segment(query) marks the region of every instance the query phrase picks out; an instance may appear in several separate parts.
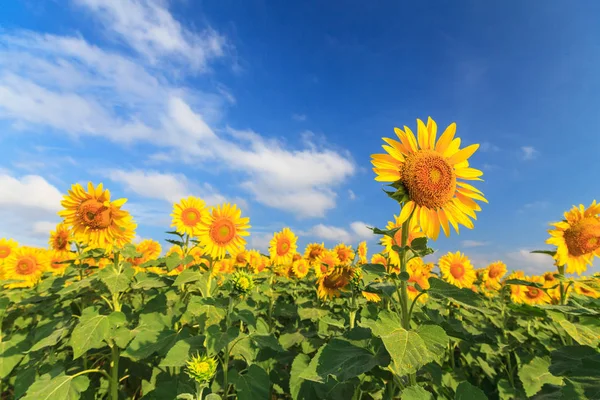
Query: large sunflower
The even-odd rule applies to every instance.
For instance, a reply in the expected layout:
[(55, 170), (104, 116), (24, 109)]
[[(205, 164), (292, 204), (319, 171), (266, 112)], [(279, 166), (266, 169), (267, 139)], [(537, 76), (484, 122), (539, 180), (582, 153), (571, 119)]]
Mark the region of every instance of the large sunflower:
[(297, 249), (297, 237), (290, 229), (286, 227), (282, 231), (275, 233), (270, 242), (269, 252), (274, 265), (284, 265), (291, 264), (294, 255)]
[(467, 256), (457, 251), (455, 254), (450, 252), (440, 258), (439, 263), (439, 267), (442, 273), (443, 280), (460, 288), (471, 288), (476, 279), (476, 275), (473, 267)]
[(121, 199), (110, 202), (110, 191), (103, 189), (102, 182), (96, 187), (90, 182), (86, 191), (80, 184), (74, 184), (63, 198), (61, 205), (65, 208), (57, 214), (64, 218), (65, 224), (71, 227), (76, 239), (90, 246), (103, 248), (110, 251), (113, 246), (121, 247), (131, 241), (135, 235), (136, 226), (131, 215), (120, 207), (128, 200)]
[(469, 166), (468, 158), (479, 148), (478, 143), (459, 150), (461, 142), (460, 138), (455, 138), (456, 124), (450, 124), (436, 142), (437, 124), (429, 117), (426, 125), (418, 118), (417, 138), (406, 125), (403, 130), (398, 128), (394, 129), (400, 141), (386, 138), (382, 139), (389, 145), (382, 145), (387, 154), (372, 154), (373, 171), (377, 174), (375, 180), (385, 182), (401, 182), (408, 192), (409, 200), (403, 207), (399, 217), (400, 223), (405, 222), (414, 211), (414, 218), (428, 237), (437, 239), (441, 228), (448, 237), (450, 232), (449, 225), (453, 226), (458, 234), (460, 224), (472, 230), (473, 226), (471, 219), (476, 219), (475, 211), (482, 210), (475, 200), (487, 202), (481, 191), (470, 185), (458, 180), (481, 180), (482, 172)]
[[(400, 265), (400, 259), (398, 253), (393, 248), (394, 245), (401, 246), (402, 229), (402, 223), (398, 217), (394, 215), (394, 222), (388, 221), (386, 228), (387, 230), (398, 229), (393, 237), (387, 236), (382, 236), (381, 243), (385, 248), (385, 252), (388, 256), (391, 265), (398, 266)], [(407, 244), (410, 245), (414, 239), (425, 236), (425, 234), (420, 230), (417, 219), (413, 218), (409, 224), (409, 228)]]
[(47, 250), (29, 247), (18, 247), (12, 251), (10, 256), (6, 259), (4, 267), (5, 271), (5, 279), (9, 280), (22, 281), (20, 282), (8, 285), (10, 287), (33, 287), (39, 280), (44, 271), (48, 271), (50, 266), (50, 259)]
[(312, 244), (308, 244), (305, 250), (304, 256), (308, 261), (311, 266), (315, 266), (314, 265), (317, 259), (320, 255), (325, 249), (324, 243), (310, 243)]
[(226, 253), (233, 254), (241, 248), (245, 248), (246, 242), (242, 236), (249, 236), (249, 218), (245, 217), (241, 218), (241, 210), (237, 208), (237, 205), (226, 204), (212, 208), (211, 212), (204, 215), (198, 227), (194, 230), (194, 234), (198, 237), (200, 244), (203, 246), (205, 254), (209, 254), (214, 259), (219, 259), (224, 257)]
[(205, 202), (199, 198), (190, 196), (187, 198), (181, 199), (179, 203), (174, 204), (171, 216), (173, 218), (171, 226), (176, 228), (176, 231), (182, 234), (192, 235), (195, 229), (199, 227), (203, 216), (207, 215), (207, 210), (205, 206)]
[(337, 254), (340, 261), (340, 265), (350, 265), (354, 259), (355, 257), (355, 253), (352, 248), (351, 246), (346, 245), (342, 243), (339, 244), (334, 247), (334, 250)]
[(551, 224), (555, 228), (548, 231), (551, 237), (547, 239), (546, 243), (557, 246), (555, 258), (559, 266), (566, 266), (567, 273), (576, 273), (580, 275), (591, 265), (594, 256), (600, 257), (600, 205), (594, 200), (590, 206), (586, 209), (583, 205), (575, 206), (569, 211), (564, 214), (565, 220)]
[(63, 252), (69, 252), (70, 248), (71, 233), (67, 225), (63, 223), (59, 223), (56, 227), (55, 231), (50, 232), (49, 244), (51, 249), (56, 251)]

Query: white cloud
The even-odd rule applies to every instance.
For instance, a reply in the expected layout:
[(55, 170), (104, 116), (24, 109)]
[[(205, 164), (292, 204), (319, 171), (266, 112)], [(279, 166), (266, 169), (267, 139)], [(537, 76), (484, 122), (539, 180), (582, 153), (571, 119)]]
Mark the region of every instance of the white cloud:
[(348, 193), (350, 200), (355, 200), (356, 198), (356, 196), (353, 190), (349, 189), (348, 192)]
[(525, 249), (519, 249), (518, 251), (506, 253), (507, 266), (509, 264), (515, 266), (508, 269), (523, 270), (528, 274), (540, 274), (550, 270), (554, 270), (553, 261), (550, 256), (543, 254), (531, 253), (531, 250)]
[(162, 1), (145, 0), (75, 0), (81, 5), (88, 8), (105, 26), (108, 32), (119, 35), (120, 39), (154, 63), (160, 58), (188, 63), (195, 69), (202, 70), (206, 68), (209, 60), (223, 55), (226, 42), (225, 38), (209, 27), (201, 32), (193, 32), (183, 27), (179, 22), (175, 20)]
[(525, 160), (531, 160), (537, 157), (539, 153), (540, 152), (533, 147), (531, 146), (524, 146), (522, 147), (521, 148), (522, 154), (522, 158)]
[(60, 220), (56, 212), (60, 210), (61, 194), (58, 189), (41, 177), (36, 175), (29, 175), (18, 178), (3, 172), (0, 176), (0, 237), (6, 237), (13, 238), (23, 245), (46, 247), (48, 233)]
[(336, 243), (343, 242), (350, 245), (356, 245), (358, 241), (374, 239), (372, 231), (367, 228), (368, 224), (359, 221), (351, 222), (349, 229), (323, 224), (318, 224), (314, 226), (307, 231), (299, 231), (297, 235), (308, 237), (312, 237), (328, 241), (334, 244)]
[(292, 119), (296, 121), (301, 122), (306, 121), (307, 117), (305, 114), (298, 114), (294, 113), (293, 115), (292, 113)]
[(250, 248), (258, 250), (264, 254), (268, 254), (268, 250), (273, 234), (267, 233), (251, 233), (248, 240), (248, 248)]
[[(38, 131), (42, 128), (50, 128), (50, 132), (77, 137), (84, 135), (98, 136), (120, 144), (150, 143), (150, 162), (184, 162), (240, 174), (242, 185), (259, 203), (293, 213), (299, 217), (323, 217), (327, 211), (335, 207), (337, 195), (334, 189), (355, 173), (355, 166), (349, 155), (304, 141), (305, 148), (293, 149), (250, 130), (216, 129), (222, 118), (225, 106), (232, 103), (232, 96), (217, 84), (214, 93), (201, 92), (181, 85), (182, 79), (174, 80), (170, 68), (94, 46), (81, 36), (58, 36), (19, 31), (0, 35), (0, 118), (13, 122), (13, 129)], [(103, 21), (109, 31), (118, 33), (132, 46), (149, 57), (187, 57), (204, 44), (201, 34), (195, 34), (181, 26), (160, 2), (78, 0)], [(205, 56), (197, 67), (201, 69), (212, 57)], [(160, 196), (172, 200), (176, 195), (165, 193)]]
[(480, 146), (480, 150), (484, 152), (496, 152), (500, 151), (500, 148), (496, 145), (493, 144), (489, 142), (482, 142)]
[(471, 240), (463, 240), (461, 243), (462, 247), (468, 248), (485, 246), (490, 243), (488, 242), (479, 241)]
[[(227, 201), (227, 198), (218, 192), (210, 185), (206, 183), (202, 185), (190, 182), (188, 178), (182, 174), (176, 174), (162, 173), (154, 171), (136, 170), (121, 170), (115, 169), (109, 171), (106, 175), (111, 180), (122, 184), (126, 190), (146, 198), (164, 200), (171, 203), (175, 203), (184, 197), (193, 196), (202, 198), (208, 205), (216, 205)], [(237, 198), (231, 199), (237, 203), (245, 203), (242, 199)]]

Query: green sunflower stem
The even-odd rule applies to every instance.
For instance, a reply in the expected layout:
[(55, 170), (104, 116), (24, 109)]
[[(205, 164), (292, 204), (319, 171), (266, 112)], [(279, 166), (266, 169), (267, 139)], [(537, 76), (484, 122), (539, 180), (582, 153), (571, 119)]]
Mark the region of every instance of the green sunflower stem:
[[(223, 386), (224, 396), (227, 397), (229, 381), (228, 383), (228, 368), (230, 357), (230, 347), (229, 342), (225, 347), (224, 351), (223, 370)], [(231, 315), (233, 311), (234, 305), (234, 300), (233, 296), (229, 296), (229, 303), (226, 318), (226, 333), (230, 327), (230, 321)]]
[[(402, 318), (402, 326), (406, 331), (410, 330), (410, 317), (408, 307), (408, 299), (407, 280), (401, 280), (400, 285), (400, 294), (399, 298), (400, 302)], [(404, 250), (400, 256), (400, 269), (401, 273), (405, 273), (407, 270), (407, 260), (405, 248), (408, 244), (409, 225), (412, 215), (402, 224), (401, 241), (400, 247)], [(410, 385), (416, 385), (416, 374), (409, 374)]]
[(119, 400), (119, 377), (118, 373), (119, 365), (120, 354), (119, 349), (115, 343), (111, 349), (111, 382), (110, 386), (111, 392), (111, 400)]
[(350, 329), (352, 329), (355, 327), (355, 323), (357, 311), (356, 302), (356, 294), (353, 293), (351, 300), (351, 305), (349, 317), (350, 325)]

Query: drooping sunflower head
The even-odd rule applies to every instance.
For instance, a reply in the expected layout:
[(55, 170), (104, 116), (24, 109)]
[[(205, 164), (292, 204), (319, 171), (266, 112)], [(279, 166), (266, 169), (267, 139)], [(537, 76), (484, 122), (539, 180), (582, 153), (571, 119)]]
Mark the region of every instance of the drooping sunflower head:
[(187, 366), (187, 373), (190, 377), (192, 379), (201, 384), (207, 384), (213, 378), (216, 373), (217, 367), (217, 362), (215, 358), (204, 356), (196, 355), (186, 362)]
[(270, 242), (269, 252), (274, 265), (282, 265), (291, 264), (293, 257), (297, 250), (297, 236), (287, 227), (280, 232), (276, 232)]
[[(522, 286), (521, 295), (522, 301), (527, 304), (531, 305), (542, 304), (548, 304), (551, 300), (548, 294), (541, 288), (530, 286)], [(532, 276), (530, 277), (525, 277), (524, 280), (534, 283), (544, 284), (544, 279), (540, 276)]]
[(206, 213), (203, 217), (200, 224), (195, 228), (194, 233), (197, 237), (206, 254), (210, 255), (214, 259), (220, 259), (225, 257), (226, 253), (233, 254), (246, 245), (246, 240), (242, 237), (249, 235), (248, 229), (250, 228), (248, 217), (241, 217), (241, 210), (234, 204), (227, 203), (216, 207), (212, 207), (210, 213)]
[(104, 189), (101, 182), (96, 188), (90, 181), (86, 190), (79, 184), (74, 184), (60, 203), (64, 209), (58, 212), (59, 216), (63, 217), (65, 225), (71, 228), (75, 239), (80, 242), (92, 247), (104, 248), (109, 251), (115, 246), (121, 247), (130, 242), (135, 235), (136, 226), (131, 215), (121, 208), (128, 199), (110, 200), (110, 192)]
[(320, 254), (315, 263), (314, 266), (315, 273), (317, 277), (321, 277), (331, 271), (337, 266), (341, 265), (338, 255), (336, 251), (329, 250), (325, 250)]
[(483, 280), (487, 282), (488, 281), (499, 283), (503, 276), (506, 274), (507, 270), (506, 264), (501, 261), (497, 261), (492, 263), (485, 269), (485, 273), (483, 275)]
[[(381, 243), (385, 248), (385, 252), (388, 256), (391, 265), (398, 266), (400, 265), (400, 259), (398, 253), (393, 248), (393, 246), (401, 246), (402, 230), (402, 225), (398, 216), (394, 215), (394, 221), (388, 221), (385, 229), (390, 230), (397, 229), (393, 237), (387, 235), (382, 237)], [(420, 228), (417, 220), (414, 218), (410, 220), (407, 241), (407, 245), (410, 245), (414, 239), (425, 236), (425, 235)]]
[(334, 247), (334, 250), (337, 254), (340, 261), (340, 265), (350, 265), (354, 259), (355, 255), (355, 253), (352, 248), (351, 246), (346, 245), (342, 243), (339, 244)]
[(21, 281), (22, 285), (18, 287), (31, 287), (38, 283), (42, 274), (50, 269), (50, 258), (47, 250), (30, 247), (18, 247), (11, 252), (9, 257), (5, 259), (4, 270), (5, 279), (10, 280)]
[(308, 261), (311, 266), (313, 266), (320, 255), (325, 249), (324, 243), (312, 243), (307, 245), (306, 250), (305, 248), (304, 256)]
[(303, 258), (300, 259), (295, 261), (294, 261), (292, 265), (292, 269), (291, 269), (295, 276), (300, 279), (304, 278), (308, 273), (309, 271), (309, 264), (307, 260)]
[(476, 279), (476, 275), (473, 267), (467, 256), (459, 252), (453, 253), (450, 252), (439, 259), (439, 266), (444, 280), (460, 288), (471, 288)]
[(205, 202), (200, 198), (189, 196), (189, 197), (181, 199), (180, 202), (173, 205), (172, 222), (171, 226), (175, 228), (177, 232), (184, 234), (193, 235), (195, 229), (199, 227), (202, 219), (208, 211)]
[(594, 256), (600, 257), (600, 205), (594, 200), (590, 206), (586, 210), (583, 205), (575, 206), (569, 211), (564, 214), (565, 220), (551, 224), (555, 228), (548, 231), (550, 237), (545, 243), (557, 246), (555, 258), (558, 266), (566, 266), (567, 273), (576, 273), (580, 276), (591, 265)]
[(373, 171), (377, 174), (375, 181), (401, 183), (408, 194), (408, 200), (404, 206), (400, 215), (400, 223), (404, 222), (414, 211), (414, 217), (426, 235), (435, 240), (438, 236), (441, 228), (448, 237), (451, 224), (458, 234), (458, 223), (472, 230), (473, 226), (471, 219), (476, 219), (475, 211), (482, 210), (475, 200), (487, 202), (481, 191), (461, 180), (481, 180), (482, 172), (470, 167), (468, 160), (478, 148), (477, 143), (460, 149), (461, 139), (455, 137), (456, 123), (449, 125), (437, 141), (437, 124), (429, 117), (426, 125), (418, 118), (417, 123), (417, 138), (406, 125), (403, 130), (395, 127), (395, 133), (400, 141), (384, 138), (386, 143), (383, 147), (387, 154), (372, 154)]
[(351, 267), (337, 267), (318, 278), (317, 283), (318, 287), (317, 292), (318, 297), (322, 299), (331, 299), (340, 295), (341, 291), (343, 291), (350, 282), (353, 273)]
[(68, 252), (71, 248), (71, 233), (67, 225), (63, 223), (59, 223), (56, 227), (55, 231), (51, 231), (49, 241), (50, 249), (61, 252)]
[(367, 263), (367, 252), (368, 250), (366, 241), (361, 241), (358, 246), (357, 251), (359, 257), (359, 261), (362, 265), (363, 264)]

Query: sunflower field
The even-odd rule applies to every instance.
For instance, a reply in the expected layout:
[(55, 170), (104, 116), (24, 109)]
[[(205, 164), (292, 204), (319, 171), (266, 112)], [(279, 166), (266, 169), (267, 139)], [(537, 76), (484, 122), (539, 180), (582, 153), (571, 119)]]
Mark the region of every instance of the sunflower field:
[(470, 166), (469, 159), (479, 145), (462, 147), (453, 123), (438, 135), (437, 124), (430, 118), (425, 122), (417, 119), (416, 135), (407, 127), (395, 129), (396, 139), (384, 138), (384, 153), (371, 156), (376, 181), (387, 182), (391, 221), (383, 228), (371, 228), (385, 250), (369, 255), (366, 243), (341, 243), (330, 249), (318, 242), (298, 249), (296, 236), (288, 227), (274, 234), (267, 254), (245, 247), (251, 222), (235, 204), (208, 207), (201, 198), (186, 197), (173, 206), (171, 230), (164, 235), (171, 247), (164, 252), (159, 242), (149, 239), (133, 244), (136, 226), (124, 199), (113, 199), (103, 184), (73, 185), (62, 201), (61, 222), (49, 236), (49, 248), (25, 247), (6, 237), (0, 241), (0, 399), (33, 400), (94, 399), (225, 399), (256, 400), (270, 399), (409, 400), (448, 399), (600, 399), (600, 276), (584, 275), (600, 252), (600, 204), (574, 206), (559, 221), (551, 224), (547, 241), (548, 271), (541, 276), (528, 276), (497, 261), (482, 269), (474, 269), (467, 255), (457, 252), (434, 257), (428, 241), (464, 228), (472, 229), (485, 195), (471, 184), (481, 180), (482, 172)]

